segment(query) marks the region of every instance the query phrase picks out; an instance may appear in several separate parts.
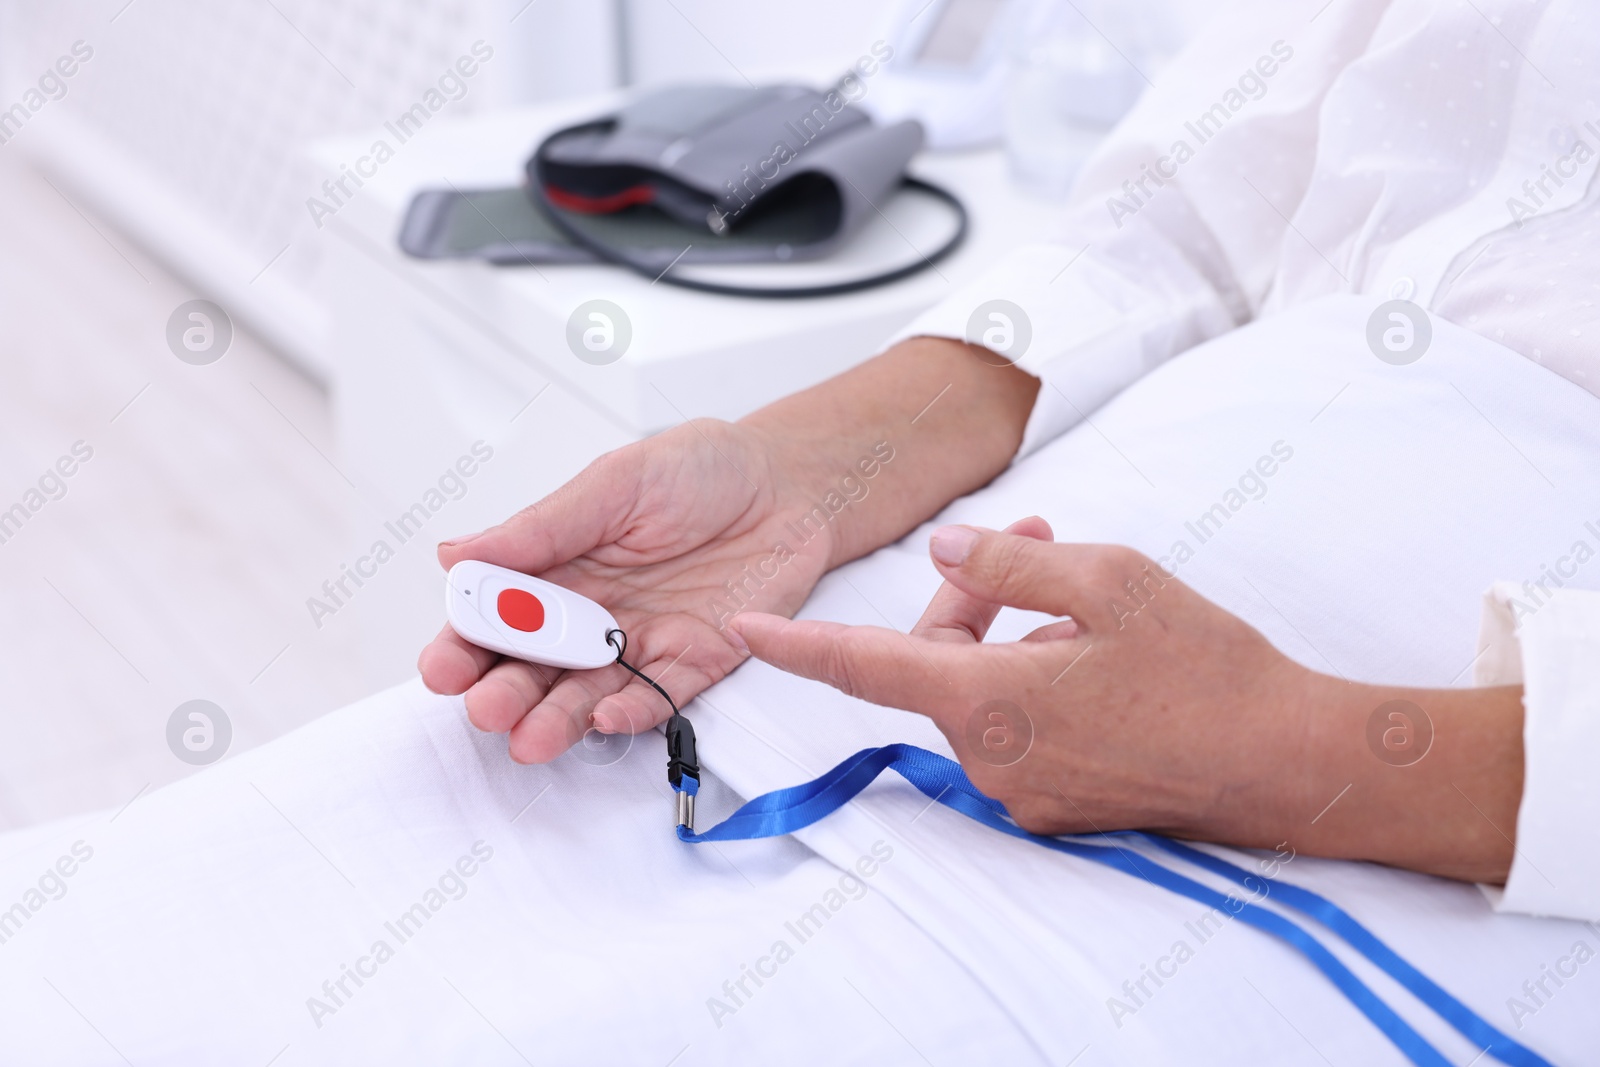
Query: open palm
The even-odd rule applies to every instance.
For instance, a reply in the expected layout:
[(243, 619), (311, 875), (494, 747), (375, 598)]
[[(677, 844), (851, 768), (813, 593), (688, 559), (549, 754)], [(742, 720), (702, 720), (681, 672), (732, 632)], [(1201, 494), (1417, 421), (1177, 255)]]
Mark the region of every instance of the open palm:
[[(482, 534), (439, 546), (443, 567), (471, 558), (532, 574), (591, 598), (608, 609), (628, 635), (630, 662), (663, 685), (680, 705), (726, 675), (745, 657), (726, 639), (720, 624), (743, 607), (788, 616), (799, 608), (829, 564), (832, 530), (815, 516), (796, 467), (775, 462), (782, 451), (747, 427), (701, 419), (603, 456), (553, 494)], [(662, 722), (670, 712), (658, 694), (618, 666), (568, 672), (503, 657), (465, 642), (447, 626), (420, 654), (422, 680), (437, 693), (465, 694), (469, 719), (482, 730), (509, 733), (512, 758), (528, 763), (553, 759), (593, 729), (634, 734)]]

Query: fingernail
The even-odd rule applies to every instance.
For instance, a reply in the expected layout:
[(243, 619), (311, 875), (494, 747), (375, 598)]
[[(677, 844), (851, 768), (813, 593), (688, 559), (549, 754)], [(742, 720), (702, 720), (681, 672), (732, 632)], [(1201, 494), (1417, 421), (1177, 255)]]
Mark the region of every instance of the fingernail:
[(743, 653), (748, 653), (749, 649), (747, 644), (742, 635), (735, 629), (730, 626), (724, 629), (724, 633), (727, 640), (734, 648)]
[(456, 547), (470, 542), (483, 535), (481, 530), (480, 532), (463, 535), (439, 542), (439, 547)]
[(930, 551), (936, 561), (947, 566), (958, 566), (965, 561), (979, 535), (975, 530), (960, 526), (943, 526), (933, 532), (930, 542)]
[(614, 725), (609, 717), (602, 714), (595, 714), (591, 716), (591, 723), (594, 729), (604, 734), (612, 734), (616, 732)]

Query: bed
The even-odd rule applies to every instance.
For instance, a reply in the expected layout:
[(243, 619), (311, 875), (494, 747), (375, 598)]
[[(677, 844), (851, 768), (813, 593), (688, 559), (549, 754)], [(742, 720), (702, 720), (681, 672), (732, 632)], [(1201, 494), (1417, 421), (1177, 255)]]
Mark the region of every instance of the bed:
[[(1401, 1062), (1398, 1052), (1303, 959), (1278, 942), (1150, 885), (986, 831), (887, 774), (844, 810), (791, 839), (691, 847), (676, 841), (660, 734), (583, 746), (549, 766), (522, 767), (466, 722), (459, 699), (433, 696), (412, 681), (113, 811), (0, 836), (0, 1007), (0, 1062), (21, 1064), (696, 1063), (1357, 1064)], [(1600, 523), (1600, 399), (1505, 349), (1442, 321), (1423, 360), (1399, 367), (1375, 359), (1365, 340), (1372, 300), (1335, 296), (1247, 327), (1169, 362), (937, 519), (994, 526), (1039, 512), (1062, 539), (1128, 543), (1158, 558), (1189, 545), (1178, 575), (1311, 667), (1353, 679), (1440, 686), (1471, 684), (1481, 594), (1494, 580), (1528, 578)], [(1478, 887), (1364, 864), (1214, 850), (1331, 897), (1485, 1017), (1556, 1063), (1600, 1063), (1600, 964), (1572, 964), (1578, 944), (1600, 948), (1600, 930), (1577, 922), (1495, 913)], [(859, 748), (901, 740), (949, 753), (929, 722), (750, 663), (690, 705), (706, 774), (698, 823), (706, 827), (750, 796), (810, 778)], [(825, 578), (803, 616), (909, 628), (937, 584), (922, 530)], [(1456, 1063), (1480, 1053), (1351, 952), (1340, 955)], [(1007, 610), (992, 639), (1020, 635), (1040, 620)], [(1277, 454), (1274, 474), (1241, 484), (1261, 456)], [(1528, 992), (1563, 959), (1577, 974)], [(909, 423), (895, 449), (916, 449), (918, 429)], [(1600, 586), (1600, 563), (1572, 584)]]

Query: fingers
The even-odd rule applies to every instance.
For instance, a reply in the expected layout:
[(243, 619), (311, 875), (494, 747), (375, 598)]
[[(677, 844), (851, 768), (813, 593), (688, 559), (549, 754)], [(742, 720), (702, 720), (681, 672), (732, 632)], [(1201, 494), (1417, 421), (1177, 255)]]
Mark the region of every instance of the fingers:
[(458, 695), (464, 693), (488, 671), (499, 658), (496, 654), (465, 641), (447, 624), (438, 636), (423, 649), (419, 656), (418, 667), (425, 685), (433, 692), (443, 695)]
[(938, 718), (943, 712), (958, 705), (971, 666), (960, 656), (972, 649), (910, 637), (891, 629), (812, 621), (793, 621), (773, 615), (743, 611), (728, 623), (754, 656), (785, 671), (825, 683), (849, 695), (882, 705), (915, 711)]
[(1172, 581), (1157, 565), (1134, 550), (1120, 546), (1045, 543), (1032, 538), (962, 526), (946, 526), (934, 531), (929, 550), (939, 571), (951, 584), (978, 599), (1056, 615), (1070, 615), (1084, 628), (1091, 630), (1114, 624), (1112, 600), (1123, 595), (1131, 582), (1135, 587)]
[(509, 749), (512, 759), (522, 763), (541, 763), (553, 760), (582, 739), (591, 726), (591, 714), (602, 699), (622, 689), (628, 676), (622, 668), (613, 666), (601, 669), (564, 673), (549, 690), (547, 695), (510, 728)]
[(466, 691), (465, 704), (469, 720), (480, 730), (498, 733), (510, 731), (544, 699), (562, 674), (559, 670), (512, 659), (504, 659), (490, 668), (478, 682)]
[(1023, 636), (1020, 640), (1024, 642), (1038, 643), (1070, 640), (1078, 636), (1081, 631), (1076, 621), (1070, 617), (1041, 626)]
[[(946, 581), (935, 594), (922, 616), (910, 633), (915, 637), (925, 637), (931, 640), (964, 643), (982, 642), (1002, 605), (998, 602), (981, 599)], [(1047, 542), (1051, 541), (1053, 534), (1049, 524), (1039, 516), (1030, 516), (1013, 523), (1006, 528), (1006, 533)]]
[[(602, 699), (593, 710), (593, 725), (601, 732), (635, 734), (648, 730), (666, 721), (672, 713), (672, 708), (658, 691), (642, 680), (629, 675), (630, 681), (621, 691)], [(689, 662), (686, 651), (674, 656), (664, 656), (638, 666), (640, 670), (663, 687), (681, 709), (696, 695), (710, 686), (715, 679), (699, 665)]]
[(465, 559), (477, 560), (536, 575), (615, 539), (615, 526), (626, 520), (636, 500), (639, 481), (636, 460), (626, 451), (603, 455), (572, 480), (504, 522), (481, 533), (444, 541), (437, 547), (440, 564), (447, 568)]
[[(583, 671), (567, 671), (485, 653), (493, 662), (466, 690), (465, 704), (469, 720), (481, 731), (508, 733), (511, 757), (522, 763), (548, 762), (582, 741), (592, 728), (602, 733), (641, 734), (668, 719), (672, 706), (653, 688), (617, 664)], [(629, 648), (645, 674), (661, 683), (681, 707), (736, 666), (740, 657), (721, 635), (700, 623), (681, 624), (643, 626)], [(450, 672), (438, 665), (461, 650), (443, 635), (429, 646), (430, 669), (438, 680)], [(458, 663), (446, 665), (464, 677), (469, 668)]]

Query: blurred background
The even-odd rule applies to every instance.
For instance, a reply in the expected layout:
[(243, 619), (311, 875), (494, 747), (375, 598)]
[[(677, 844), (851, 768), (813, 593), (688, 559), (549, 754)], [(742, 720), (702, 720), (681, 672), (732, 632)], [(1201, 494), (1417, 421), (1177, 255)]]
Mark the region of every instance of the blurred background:
[[(236, 754), (409, 675), (418, 647), (442, 622), (434, 542), (482, 527), (537, 499), (604, 450), (694, 415), (734, 416), (866, 357), (899, 324), (1039, 229), (1058, 207), (1076, 168), (1205, 16), (1168, 0), (1088, 3), (1005, 0), (816, 0), (789, 5), (673, 0), (0, 0), (0, 604), (0, 830), (124, 803), (213, 759)], [(686, 81), (758, 84), (786, 78), (823, 86), (885, 46), (891, 53), (860, 105), (882, 118), (922, 118), (931, 146), (912, 168), (953, 188), (973, 212), (973, 236), (957, 257), (905, 284), (798, 306), (669, 292), (603, 267), (495, 268), (483, 263), (419, 263), (398, 253), (394, 239), (411, 194), (428, 186), (513, 185), (541, 132), (609, 109), (632, 91)], [(578, 362), (561, 339), (572, 307), (599, 296), (626, 308), (637, 340), (625, 359), (601, 368)], [(336, 184), (385, 130), (442, 84), (453, 90), (375, 176)], [(186, 360), (175, 340), (197, 299), (217, 309), (211, 361)], [(173, 739), (174, 715), (199, 699), (216, 737), (200, 755)], [(914, 224), (891, 224), (879, 237), (920, 247)], [(469, 55), (475, 74), (441, 83)], [(471, 477), (446, 477), (475, 454)]]

